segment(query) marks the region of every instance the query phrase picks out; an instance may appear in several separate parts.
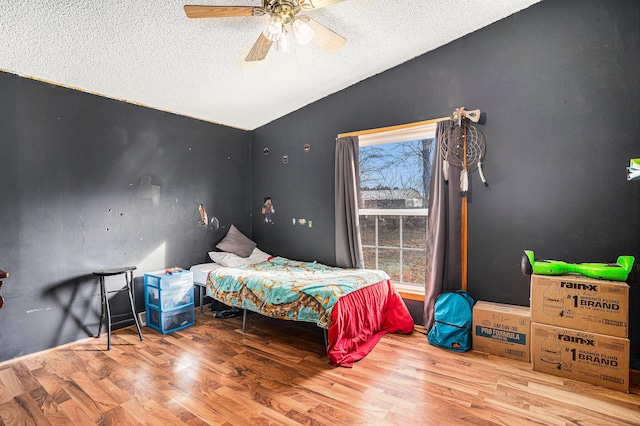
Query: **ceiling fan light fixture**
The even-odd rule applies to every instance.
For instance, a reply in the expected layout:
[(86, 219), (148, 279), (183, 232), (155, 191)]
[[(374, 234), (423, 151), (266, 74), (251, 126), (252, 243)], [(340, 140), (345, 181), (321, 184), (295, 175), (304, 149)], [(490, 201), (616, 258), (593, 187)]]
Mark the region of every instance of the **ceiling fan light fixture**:
[(314, 39), (315, 34), (314, 30), (306, 23), (300, 19), (294, 20), (292, 25), (293, 27), (293, 31), (297, 40), (299, 44), (303, 45), (307, 44)]
[(245, 62), (263, 61), (274, 44), (278, 51), (284, 52), (291, 49), (295, 51), (298, 44), (303, 45), (313, 41), (327, 53), (332, 54), (338, 51), (345, 43), (346, 39), (330, 29), (310, 18), (299, 14), (302, 11), (318, 9), (345, 0), (262, 0), (262, 6), (225, 6), (185, 5), (184, 10), (188, 18), (218, 18), (264, 16), (267, 20), (264, 28), (246, 56)]
[(290, 47), (289, 40), (286, 34), (287, 33), (282, 33), (280, 37), (276, 40), (276, 51), (282, 53), (287, 53), (290, 51)]
[(283, 24), (281, 20), (278, 15), (273, 15), (269, 20), (268, 24), (263, 31), (264, 36), (269, 40), (273, 42), (279, 40), (282, 36), (284, 31)]

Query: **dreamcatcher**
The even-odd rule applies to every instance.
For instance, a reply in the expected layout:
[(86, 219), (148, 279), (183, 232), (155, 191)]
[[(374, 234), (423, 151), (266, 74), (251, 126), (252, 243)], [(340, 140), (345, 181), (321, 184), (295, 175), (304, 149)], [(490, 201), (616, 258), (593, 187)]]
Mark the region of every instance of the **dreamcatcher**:
[(480, 120), (480, 110), (466, 111), (462, 107), (455, 110), (452, 116), (450, 128), (445, 131), (440, 142), (440, 148), (443, 161), (443, 172), (445, 181), (448, 181), (448, 166), (451, 164), (462, 168), (460, 179), (460, 185), (461, 195), (465, 198), (468, 191), (468, 174), (469, 170), (473, 171), (476, 166), (482, 181), (487, 186), (487, 182), (482, 169), (482, 162), (486, 149), (486, 142), (483, 134), (478, 127), (470, 123), (470, 121), (476, 123)]
[(460, 178), (460, 190), (462, 198), (461, 214), (462, 262), (462, 289), (466, 291), (467, 285), (467, 195), (469, 184), (469, 172), (477, 168), (482, 181), (487, 187), (487, 183), (482, 168), (482, 162), (486, 149), (486, 142), (483, 134), (473, 123), (479, 122), (481, 114), (479, 110), (467, 111), (462, 107), (455, 110), (451, 118), (451, 126), (443, 134), (440, 141), (440, 149), (443, 160), (443, 173), (445, 181), (448, 181), (449, 164), (462, 168)]

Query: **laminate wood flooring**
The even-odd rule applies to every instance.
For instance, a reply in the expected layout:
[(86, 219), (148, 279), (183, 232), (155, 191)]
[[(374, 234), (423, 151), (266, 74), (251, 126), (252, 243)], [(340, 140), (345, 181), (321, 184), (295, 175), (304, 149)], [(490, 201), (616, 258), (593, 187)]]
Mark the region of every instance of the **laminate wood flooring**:
[(106, 351), (106, 337), (91, 338), (0, 364), (0, 425), (357, 425), (640, 425), (640, 391), (635, 388), (628, 394), (532, 371), (531, 365), (471, 351), (463, 354), (451, 353), (431, 346), (419, 331), (409, 335), (387, 334), (370, 354), (351, 368), (331, 367), (326, 357), (322, 331), (314, 325), (270, 319), (256, 314), (248, 314), (246, 335), (241, 332), (242, 317), (218, 319), (196, 311), (196, 326), (165, 335), (143, 327), (144, 341), (140, 343), (134, 327), (122, 329), (112, 333), (112, 350)]

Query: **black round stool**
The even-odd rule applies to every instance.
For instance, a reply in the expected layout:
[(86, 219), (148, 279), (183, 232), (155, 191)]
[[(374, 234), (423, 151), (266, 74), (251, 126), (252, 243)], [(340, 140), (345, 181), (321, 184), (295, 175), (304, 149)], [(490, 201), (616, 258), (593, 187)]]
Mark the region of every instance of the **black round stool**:
[[(100, 278), (101, 303), (101, 315), (97, 339), (101, 336), (102, 325), (104, 321), (106, 311), (108, 336), (107, 339), (107, 349), (111, 350), (111, 333), (112, 319), (109, 302), (108, 294), (127, 291), (130, 303), (131, 311), (141, 342), (143, 339), (141, 328), (135, 310), (133, 283), (133, 271), (137, 268), (134, 266), (95, 271), (92, 273)], [(124, 274), (126, 285), (118, 290), (106, 291), (105, 282), (105, 277), (110, 276), (120, 275)], [(124, 319), (114, 322), (117, 323), (122, 322), (129, 319)], [(129, 315), (127, 313), (123, 314), (114, 315), (114, 316)]]

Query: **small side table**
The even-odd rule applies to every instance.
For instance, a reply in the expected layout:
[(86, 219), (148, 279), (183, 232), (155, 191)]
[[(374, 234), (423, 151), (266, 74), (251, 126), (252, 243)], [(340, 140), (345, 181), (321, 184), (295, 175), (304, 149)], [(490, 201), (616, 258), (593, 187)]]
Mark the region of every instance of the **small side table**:
[[(135, 310), (134, 294), (133, 287), (133, 271), (137, 268), (134, 266), (127, 267), (101, 270), (92, 272), (94, 275), (98, 276), (100, 281), (101, 301), (101, 315), (97, 339), (101, 336), (102, 325), (104, 321), (106, 312), (107, 322), (107, 330), (108, 334), (107, 341), (107, 350), (111, 350), (111, 336), (112, 318), (110, 308), (108, 295), (112, 293), (117, 293), (127, 291), (130, 303), (131, 311), (139, 335), (141, 342), (143, 339), (141, 328)], [(118, 290), (106, 291), (105, 282), (105, 277), (110, 276), (120, 275), (124, 274), (126, 285)], [(115, 316), (128, 315), (129, 314), (119, 314)], [(116, 322), (117, 323), (127, 320), (123, 319)]]

